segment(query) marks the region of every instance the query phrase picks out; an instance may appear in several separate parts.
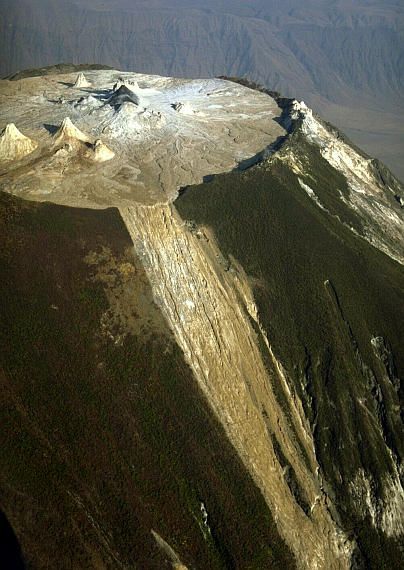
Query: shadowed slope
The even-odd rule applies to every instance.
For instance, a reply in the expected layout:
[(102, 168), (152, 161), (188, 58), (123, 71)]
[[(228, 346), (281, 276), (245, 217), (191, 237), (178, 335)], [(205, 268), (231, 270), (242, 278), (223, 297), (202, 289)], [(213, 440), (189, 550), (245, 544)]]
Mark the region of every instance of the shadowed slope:
[(270, 513), (203, 399), (177, 345), (154, 302), (141, 264), (133, 256), (130, 239), (116, 210), (93, 211), (34, 204), (0, 195), (0, 231), (3, 245), (0, 252), (1, 284), (0, 396), (2, 420), (0, 439), (0, 501), (16, 533), (31, 568), (170, 568), (170, 559), (155, 540), (152, 529), (188, 568), (294, 568), (293, 560), (276, 532)]

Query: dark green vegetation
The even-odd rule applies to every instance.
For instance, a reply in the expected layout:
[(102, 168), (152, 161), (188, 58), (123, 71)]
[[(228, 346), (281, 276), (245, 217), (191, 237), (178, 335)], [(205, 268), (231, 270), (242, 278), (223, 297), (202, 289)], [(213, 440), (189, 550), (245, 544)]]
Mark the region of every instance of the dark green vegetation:
[(365, 498), (355, 496), (355, 477), (362, 468), (371, 479), (374, 496), (383, 497), (382, 481), (403, 458), (404, 445), (402, 417), (403, 387), (398, 379), (404, 377), (404, 273), (402, 267), (355, 235), (341, 221), (360, 229), (361, 220), (336, 197), (338, 189), (347, 193), (346, 179), (321, 158), (320, 152), (296, 132), (280, 152), (286, 152), (290, 144), (304, 165), (304, 178), (331, 213), (321, 210), (302, 189), (294, 172), (275, 155), (271, 160), (244, 172), (217, 176), (211, 183), (186, 189), (176, 201), (176, 207), (183, 218), (212, 228), (224, 255), (236, 257), (250, 277), (261, 321), (276, 355), (285, 366), (294, 390), (302, 400), (314, 434), (317, 455), (324, 475), (324, 488), (335, 504), (343, 528), (358, 541), (359, 550), (356, 554), (360, 567), (390, 570), (401, 567), (403, 552), (398, 542), (375, 530), (368, 516), (364, 518), (361, 506)]
[[(116, 210), (83, 210), (24, 202), (1, 193), (0, 198), (0, 297), (1, 301), (0, 342), (0, 506), (18, 538), (29, 568), (120, 568), (159, 569), (172, 567), (151, 534), (151, 529), (160, 534), (189, 568), (292, 569), (295, 564), (275, 529), (269, 511), (203, 399), (181, 353), (152, 299), (143, 269), (133, 255), (130, 239)], [(205, 504), (211, 533), (204, 525), (200, 505)]]

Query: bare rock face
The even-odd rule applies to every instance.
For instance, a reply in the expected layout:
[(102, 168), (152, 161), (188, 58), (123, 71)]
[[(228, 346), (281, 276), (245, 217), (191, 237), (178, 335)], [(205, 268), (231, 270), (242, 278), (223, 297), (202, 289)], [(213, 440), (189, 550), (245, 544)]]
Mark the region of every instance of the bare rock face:
[(90, 142), (90, 138), (84, 133), (77, 128), (72, 122), (69, 117), (66, 117), (61, 124), (57, 132), (55, 133), (54, 138), (55, 144), (58, 144), (70, 141), (71, 142), (77, 141), (86, 142)]
[[(156, 204), (152, 206), (138, 206), (119, 210), (137, 251), (141, 255), (155, 296), (201, 388), (221, 422), (230, 440), (261, 491), (272, 512), (277, 512), (277, 524), (281, 534), (299, 561), (299, 567), (306, 570), (319, 569), (348, 570), (353, 545), (331, 517), (327, 501), (321, 492), (321, 484), (316, 473), (319, 468), (316, 462), (312, 435), (298, 402), (291, 401), (286, 415), (276, 397), (276, 384), (287, 386), (288, 380), (282, 367), (271, 350), (265, 331), (261, 330), (254, 298), (242, 268), (238, 267), (237, 274), (224, 271), (216, 262), (221, 255), (211, 234), (194, 235), (188, 231), (173, 206)], [(281, 442), (282, 452), (288, 459), (311, 509), (311, 517), (307, 516), (290, 491), (282, 466), (277, 458), (269, 432)], [(252, 321), (261, 334), (271, 360), (271, 373), (269, 374), (255, 339), (256, 335)], [(308, 458), (313, 470), (308, 469), (304, 456)]]
[(75, 88), (89, 87), (92, 85), (91, 84), (86, 78), (83, 73), (79, 73), (77, 77), (76, 81), (74, 85)]
[(19, 159), (31, 153), (37, 148), (38, 144), (34, 141), (22, 134), (17, 128), (14, 123), (9, 123), (3, 131), (0, 137), (0, 160), (14, 160)]
[[(320, 153), (330, 166), (343, 175), (347, 182), (348, 190), (345, 196), (340, 190), (337, 194), (339, 200), (349, 206), (353, 212), (360, 215), (363, 237), (374, 246), (400, 263), (404, 264), (404, 239), (402, 214), (397, 206), (397, 196), (403, 198), (403, 189), (401, 184), (392, 176), (380, 174), (380, 168), (375, 161), (360, 151), (355, 149), (335, 128), (327, 126), (303, 101), (299, 102), (295, 100), (291, 103), (290, 116), (290, 121), (300, 120), (302, 133), (310, 143), (317, 145)], [(298, 175), (299, 169), (296, 153), (293, 151), (284, 155), (284, 160), (289, 163)], [(303, 182), (303, 187), (308, 195), (315, 201), (320, 208), (324, 208), (311, 188)]]

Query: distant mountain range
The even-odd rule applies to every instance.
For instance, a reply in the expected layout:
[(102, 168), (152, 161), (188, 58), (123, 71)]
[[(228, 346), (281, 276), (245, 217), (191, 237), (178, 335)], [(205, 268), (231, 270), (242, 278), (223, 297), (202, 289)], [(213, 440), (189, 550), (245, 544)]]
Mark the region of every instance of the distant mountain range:
[(225, 0), (153, 0), (149, 2), (128, 0), (35, 0), (0, 0), (0, 74), (5, 75), (26, 68), (63, 62), (108, 64), (118, 68), (158, 74), (195, 77), (225, 75), (248, 77), (285, 95), (303, 99), (312, 107), (340, 127), (370, 154), (381, 159), (399, 176), (404, 177), (401, 155), (404, 147), (403, 90), (404, 77), (403, 6), (400, 1), (344, 0), (285, 0), (258, 0), (246, 2)]

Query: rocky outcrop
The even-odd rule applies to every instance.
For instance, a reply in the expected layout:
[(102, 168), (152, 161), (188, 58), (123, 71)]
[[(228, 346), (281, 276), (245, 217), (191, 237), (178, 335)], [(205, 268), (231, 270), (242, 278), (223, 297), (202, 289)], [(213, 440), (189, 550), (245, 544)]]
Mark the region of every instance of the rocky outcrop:
[(120, 87), (124, 86), (133, 92), (137, 92), (141, 90), (136, 80), (123, 77), (120, 77), (116, 83), (114, 84), (113, 89), (114, 92), (119, 91)]
[(33, 152), (37, 148), (38, 144), (30, 138), (23, 135), (13, 123), (9, 123), (0, 135), (0, 160), (6, 160), (4, 161), (20, 159)]

